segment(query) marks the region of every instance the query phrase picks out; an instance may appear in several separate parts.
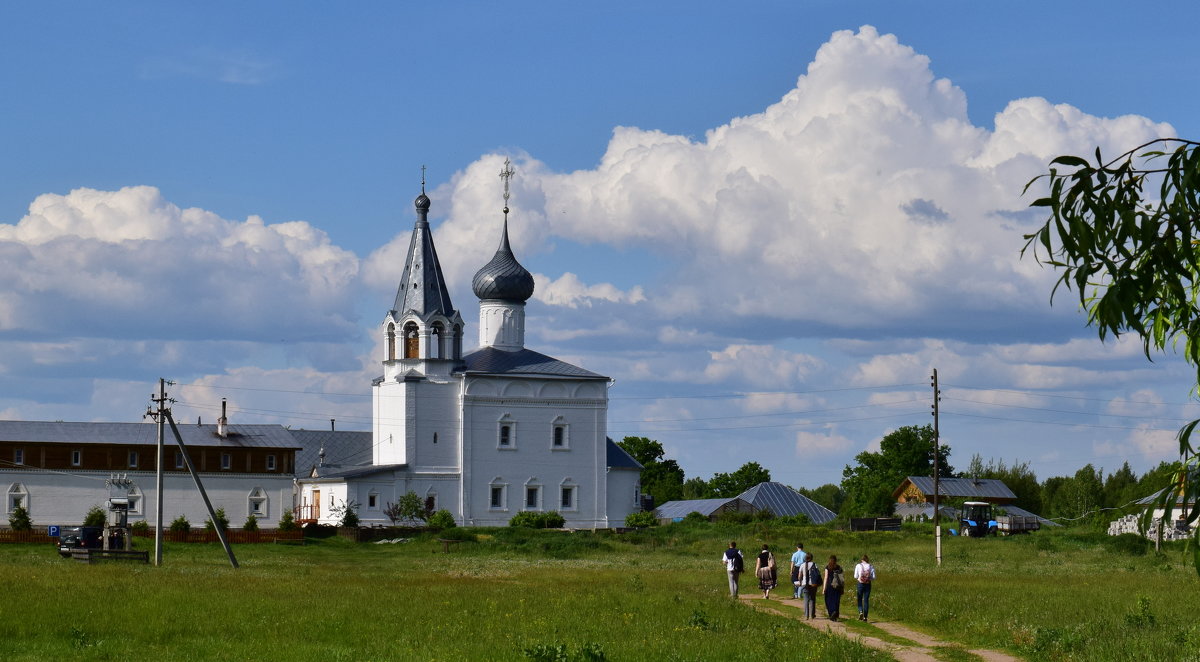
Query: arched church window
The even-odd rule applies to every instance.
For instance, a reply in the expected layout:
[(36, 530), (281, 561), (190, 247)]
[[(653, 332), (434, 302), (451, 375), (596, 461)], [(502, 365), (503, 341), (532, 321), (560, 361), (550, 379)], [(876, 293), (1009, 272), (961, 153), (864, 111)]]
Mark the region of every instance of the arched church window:
[(387, 339), (386, 360), (396, 360), (396, 342), (395, 323), (389, 323), (387, 330)]
[(28, 493), (24, 487), (18, 483), (13, 483), (10, 487), (7, 493), (6, 505), (7, 507), (6, 512), (10, 514), (18, 507), (22, 507), (29, 511), (29, 500)]
[(417, 325), (413, 322), (409, 322), (404, 327), (404, 359), (411, 359), (419, 358), (419, 334)]

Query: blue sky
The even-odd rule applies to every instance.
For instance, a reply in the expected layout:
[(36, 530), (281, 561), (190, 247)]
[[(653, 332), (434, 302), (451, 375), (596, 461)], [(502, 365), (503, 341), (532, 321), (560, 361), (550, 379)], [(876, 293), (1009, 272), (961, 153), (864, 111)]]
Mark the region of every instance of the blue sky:
[(472, 340), (477, 312), (468, 279), (494, 249), (499, 218), (499, 163), (514, 159), (513, 238), (518, 257), (539, 279), (528, 317), (530, 346), (613, 377), (610, 431), (659, 438), (690, 475), (708, 476), (754, 459), (797, 487), (840, 481), (841, 467), (896, 426), (929, 422), (929, 372), (938, 367), (944, 391), (942, 430), (958, 467), (973, 455), (1031, 462), (1040, 477), (1070, 473), (1088, 461), (1111, 471), (1127, 459), (1139, 472), (1177, 454), (1171, 431), (1200, 409), (1188, 397), (1191, 372), (1174, 356), (1147, 363), (1135, 343), (1098, 343), (1068, 298), (1047, 304), (1052, 275), (1017, 257), (1022, 235), (1036, 224), (1019, 189), (1056, 153), (1117, 152), (1156, 135), (1200, 136), (1195, 46), (1188, 31), (1200, 10), (1182, 1), (1139, 13), (1117, 3), (1053, 4), (765, 2), (732, 11), (728, 3), (456, 3), (450, 7), (363, 2), (351, 8), (266, 2), (249, 4), (82, 3), (0, 8), (0, 243), (8, 287), (0, 291), (0, 416), (29, 419), (137, 420), (158, 376), (177, 379), (178, 417), (211, 417), (227, 396), (238, 421), (367, 429), (369, 380), (378, 372), (378, 323), (392, 300), (425, 164), (437, 245)]

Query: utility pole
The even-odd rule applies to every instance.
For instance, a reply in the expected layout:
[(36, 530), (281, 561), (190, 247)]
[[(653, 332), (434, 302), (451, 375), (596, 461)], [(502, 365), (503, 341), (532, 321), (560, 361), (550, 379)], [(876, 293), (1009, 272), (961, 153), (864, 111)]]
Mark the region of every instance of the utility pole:
[(933, 484), (933, 497), (935, 532), (935, 555), (936, 563), (939, 567), (942, 561), (941, 542), (940, 509), (939, 499), (940, 495), (939, 480), (940, 448), (939, 419), (939, 410), (940, 392), (938, 382), (937, 368), (934, 368), (931, 378), (931, 384), (933, 391), (933, 402), (932, 406), (934, 441)]
[(155, 515), (156, 520), (155, 529), (155, 545), (154, 566), (162, 566), (163, 512), (164, 433), (165, 419), (164, 414), (168, 400), (165, 388), (168, 383), (175, 384), (160, 377), (158, 393), (151, 396), (151, 401), (156, 404), (156, 408), (148, 408), (146, 415), (154, 418), (157, 424), (157, 435), (155, 497), (156, 506)]

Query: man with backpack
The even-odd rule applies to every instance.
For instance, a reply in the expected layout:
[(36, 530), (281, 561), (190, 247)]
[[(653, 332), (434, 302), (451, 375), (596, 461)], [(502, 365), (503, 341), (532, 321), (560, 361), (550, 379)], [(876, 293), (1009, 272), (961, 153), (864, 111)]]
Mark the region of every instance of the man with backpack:
[(727, 572), (730, 594), (734, 598), (738, 598), (739, 579), (740, 575), (744, 570), (744, 559), (741, 552), (737, 547), (736, 542), (731, 541), (722, 556), (722, 560)]

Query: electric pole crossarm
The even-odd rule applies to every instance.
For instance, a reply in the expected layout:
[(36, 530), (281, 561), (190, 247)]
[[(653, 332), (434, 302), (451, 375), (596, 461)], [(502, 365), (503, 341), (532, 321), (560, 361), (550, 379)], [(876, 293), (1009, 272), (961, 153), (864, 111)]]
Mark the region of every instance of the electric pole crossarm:
[(164, 414), (179, 447), (183, 460), (197, 487), (202, 497), (220, 541), (226, 552), (233, 568), (239, 567), (233, 552), (228, 542), (224, 528), (217, 519), (215, 512), (199, 477), (195, 469), (170, 410), (165, 410)]

